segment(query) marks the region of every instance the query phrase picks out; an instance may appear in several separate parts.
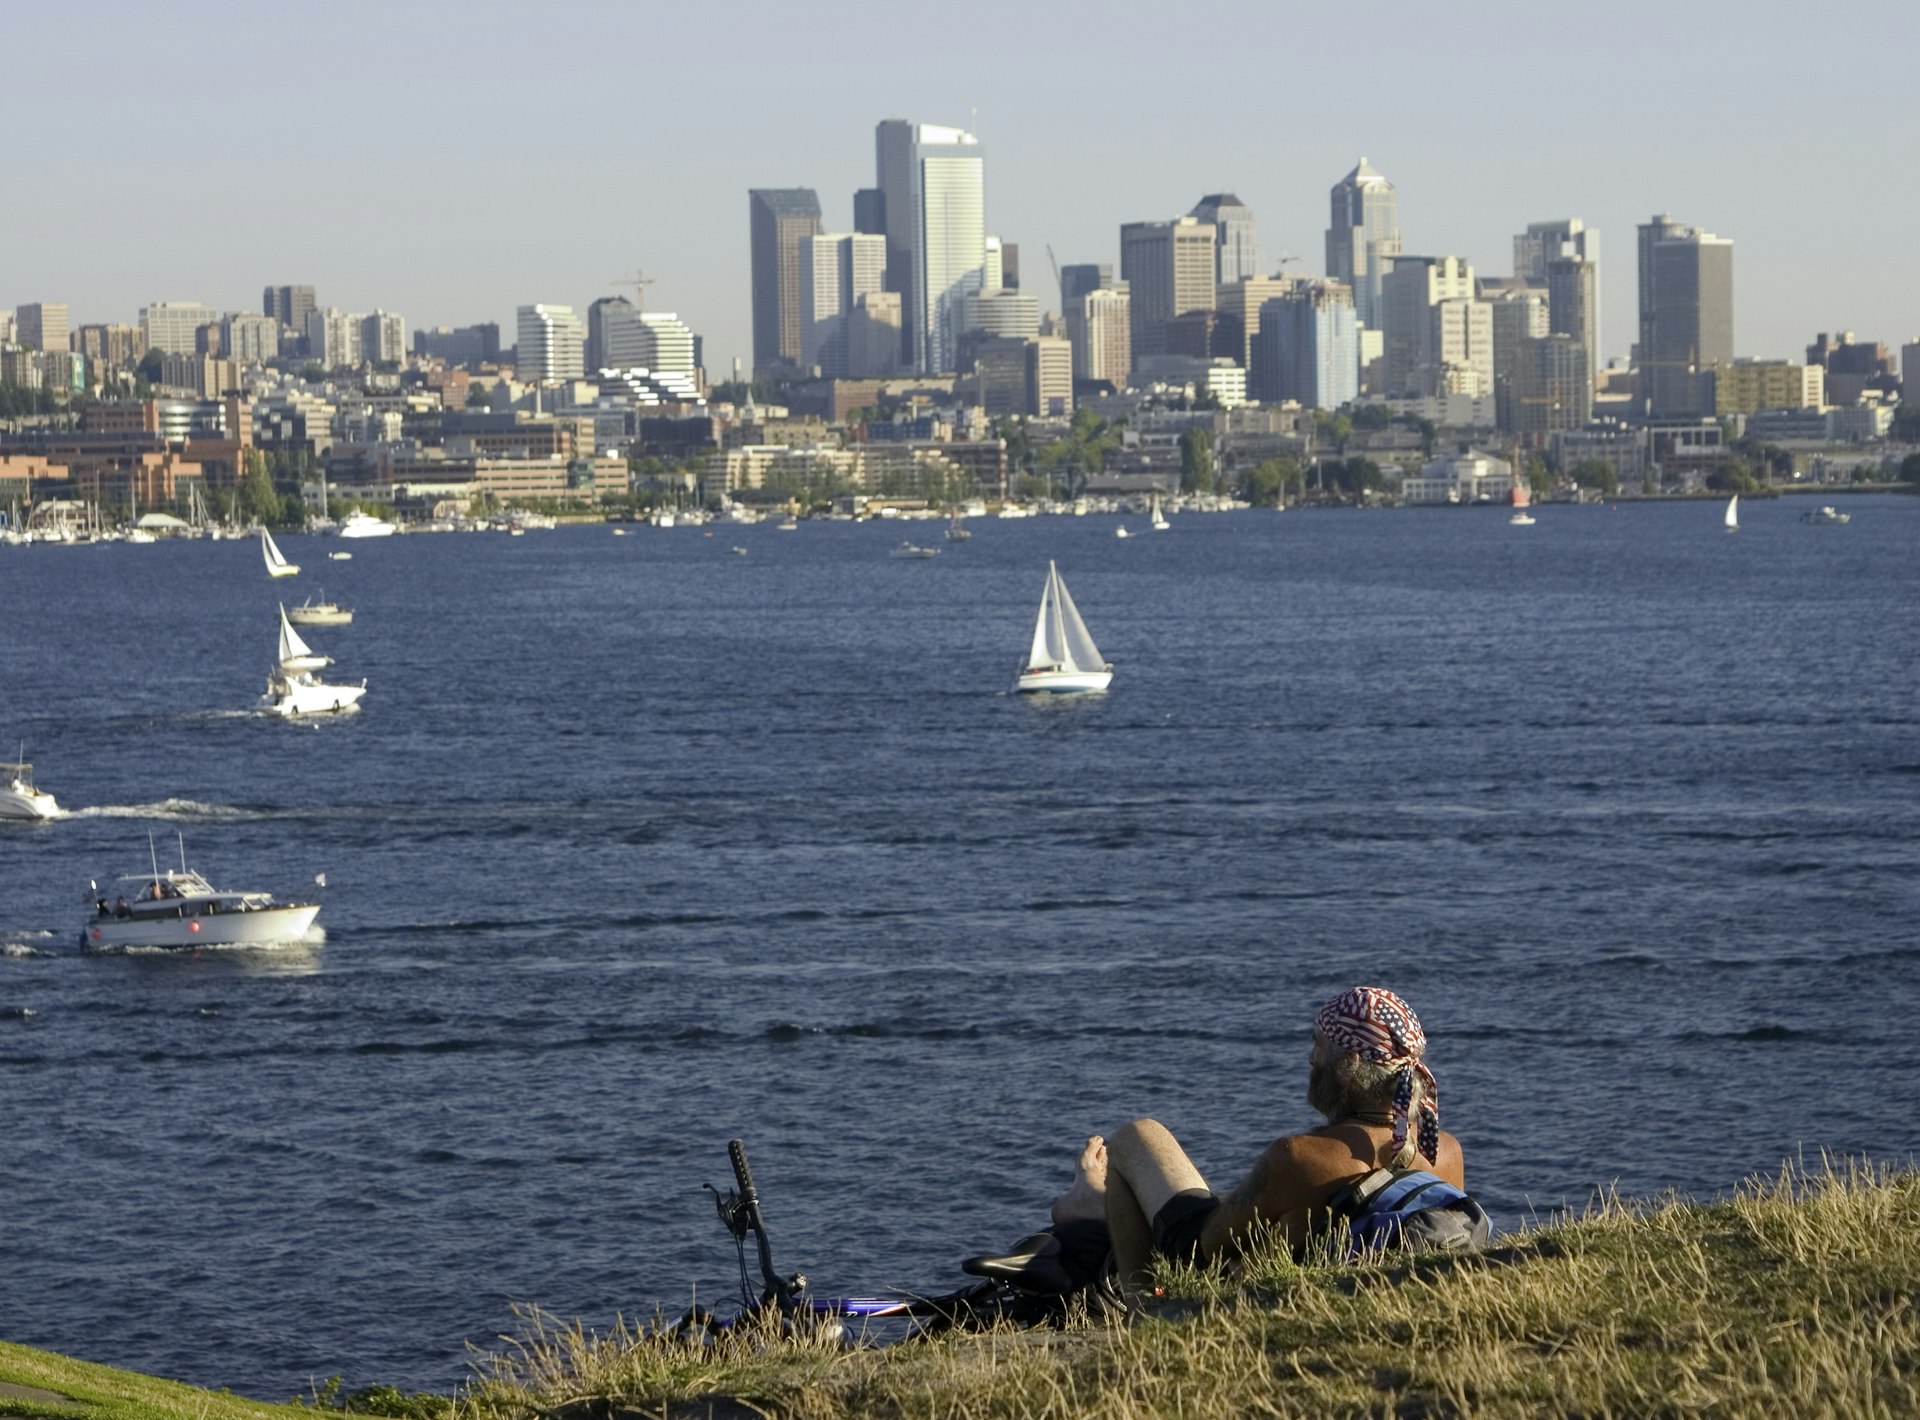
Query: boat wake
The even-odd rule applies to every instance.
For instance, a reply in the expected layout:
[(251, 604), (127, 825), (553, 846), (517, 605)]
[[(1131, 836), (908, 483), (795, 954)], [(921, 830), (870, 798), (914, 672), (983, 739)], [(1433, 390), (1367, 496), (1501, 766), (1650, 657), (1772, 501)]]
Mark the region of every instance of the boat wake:
[(53, 940), (54, 935), (50, 930), (12, 932), (0, 935), (0, 957), (18, 959), (54, 956), (54, 952), (36, 944)]
[(180, 798), (169, 798), (152, 804), (91, 806), (70, 811), (72, 817), (129, 818), (152, 818), (183, 822), (228, 822), (265, 816), (256, 811)]
[(276, 958), (282, 966), (297, 967), (313, 964), (312, 951), (326, 942), (325, 930), (316, 927), (301, 936), (273, 941), (246, 943), (196, 943), (188, 945), (146, 945), (120, 944), (83, 947), (84, 955), (106, 957), (165, 957), (238, 954), (250, 957)]

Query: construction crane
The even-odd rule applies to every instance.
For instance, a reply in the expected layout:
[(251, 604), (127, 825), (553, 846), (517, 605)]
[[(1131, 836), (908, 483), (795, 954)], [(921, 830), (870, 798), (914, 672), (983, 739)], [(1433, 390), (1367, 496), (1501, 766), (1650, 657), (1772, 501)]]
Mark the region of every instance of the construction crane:
[(644, 310), (644, 287), (654, 283), (654, 278), (647, 277), (643, 270), (638, 270), (630, 275), (612, 279), (611, 284), (617, 287), (632, 286), (635, 290), (635, 302), (636, 314)]
[(1056, 287), (1060, 297), (1062, 314), (1065, 315), (1066, 302), (1064, 294), (1064, 285), (1059, 264), (1050, 243), (1046, 243), (1046, 249), (1056, 282)]

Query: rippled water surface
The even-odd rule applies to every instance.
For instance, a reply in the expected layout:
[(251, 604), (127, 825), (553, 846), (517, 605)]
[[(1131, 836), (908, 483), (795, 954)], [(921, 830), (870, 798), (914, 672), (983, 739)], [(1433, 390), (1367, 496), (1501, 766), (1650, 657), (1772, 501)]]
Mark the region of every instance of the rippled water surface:
[[(1530, 530), (1488, 511), (1183, 516), (1166, 535), (1115, 540), (1112, 518), (987, 521), (931, 562), (888, 558), (906, 529), (878, 524), (386, 539), (330, 563), (322, 539), (282, 539), (302, 576), (270, 584), (251, 543), (0, 550), (0, 753), (20, 742), (73, 818), (0, 828), (1, 1337), (278, 1400), (320, 1377), (444, 1388), (527, 1301), (596, 1324), (725, 1292), (733, 1257), (699, 1184), (726, 1177), (725, 1140), (749, 1140), (780, 1262), (830, 1289), (950, 1285), (959, 1255), (1018, 1237), (1064, 1180), (1078, 1138), (1147, 1111), (1168, 1121), (1223, 1184), (1274, 1134), (1302, 1127), (1308, 1016), (1324, 996), (1362, 979), (1399, 988), (1426, 1020), (1446, 1125), (1463, 1138), (1472, 1184), (1506, 1226), (1607, 1187), (1711, 1193), (1820, 1149), (1912, 1156), (1920, 1075), (1920, 852), (1920, 499), (1855, 498), (1848, 528), (1805, 526), (1798, 501), (1755, 504), (1729, 537), (1713, 504), (1544, 509)], [(149, 834), (221, 884), (293, 893), (324, 871), (323, 943), (274, 950), (88, 957), (76, 949), (87, 883), (145, 866)], [(306, 728), (250, 714), (274, 644), (273, 601), (324, 590), (359, 610), (353, 625), (308, 635), (369, 689), (363, 714)], [(1107, 697), (1039, 704), (1007, 695), (1052, 556), (1118, 674)]]

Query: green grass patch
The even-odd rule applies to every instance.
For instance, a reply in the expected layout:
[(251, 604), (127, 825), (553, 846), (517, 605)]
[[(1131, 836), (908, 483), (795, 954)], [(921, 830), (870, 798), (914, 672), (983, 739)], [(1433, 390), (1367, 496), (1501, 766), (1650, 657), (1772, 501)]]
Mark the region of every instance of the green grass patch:
[[(1504, 1239), (1477, 1258), (1387, 1258), (1358, 1265), (1298, 1264), (1273, 1247), (1248, 1257), (1232, 1276), (1169, 1268), (1160, 1278), (1166, 1294), (1140, 1318), (1059, 1331), (1005, 1331), (866, 1349), (784, 1339), (772, 1331), (701, 1344), (672, 1341), (620, 1323), (602, 1334), (528, 1310), (515, 1345), (478, 1363), (475, 1378), (457, 1397), (412, 1397), (362, 1392), (365, 1408), (427, 1420), (732, 1420), (761, 1415), (823, 1420), (869, 1417), (1143, 1420), (1147, 1417), (1746, 1417), (1908, 1417), (1920, 1414), (1920, 1172), (1842, 1164), (1750, 1182), (1724, 1203), (1600, 1201), (1582, 1218)], [(71, 1406), (0, 1404), (0, 1414), (128, 1420), (290, 1417), (296, 1412), (4, 1347), (0, 1377), (74, 1395)]]

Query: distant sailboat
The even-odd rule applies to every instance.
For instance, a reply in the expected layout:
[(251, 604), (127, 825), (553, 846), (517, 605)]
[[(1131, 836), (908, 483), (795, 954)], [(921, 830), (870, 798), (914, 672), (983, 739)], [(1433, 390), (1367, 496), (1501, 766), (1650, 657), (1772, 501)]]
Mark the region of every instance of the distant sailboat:
[(1014, 684), (1017, 692), (1077, 692), (1106, 690), (1112, 678), (1112, 667), (1101, 655), (1052, 561), (1036, 621), (1028, 661)]
[(1511, 525), (1520, 526), (1532, 526), (1537, 521), (1528, 510), (1531, 499), (1531, 491), (1527, 484), (1515, 481), (1510, 493), (1510, 500), (1513, 510), (1508, 520)]
[(1738, 500), (1738, 493), (1730, 497), (1724, 513), (1724, 527), (1727, 532), (1739, 532), (1738, 512), (1737, 508)]
[(278, 658), (280, 667), (287, 671), (315, 671), (333, 663), (331, 658), (315, 652), (293, 628), (283, 603), (280, 608), (280, 628)]
[(1165, 518), (1162, 508), (1160, 493), (1156, 488), (1152, 494), (1151, 507), (1151, 520), (1150, 525), (1153, 531), (1164, 531), (1170, 529), (1170, 522)]
[(270, 532), (263, 528), (261, 533), (263, 556), (269, 575), (276, 578), (297, 575), (300, 569), (298, 565), (290, 562), (283, 556), (272, 538)]

